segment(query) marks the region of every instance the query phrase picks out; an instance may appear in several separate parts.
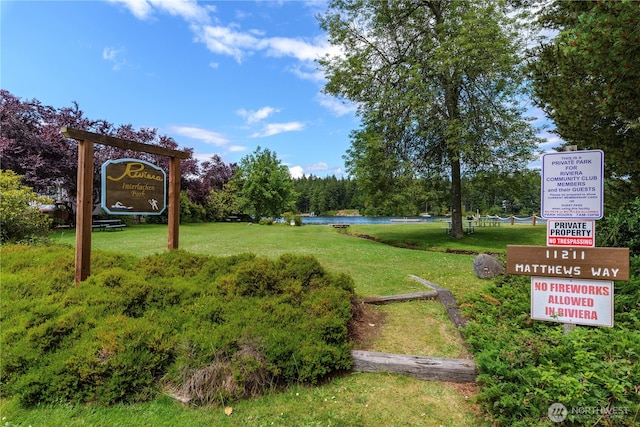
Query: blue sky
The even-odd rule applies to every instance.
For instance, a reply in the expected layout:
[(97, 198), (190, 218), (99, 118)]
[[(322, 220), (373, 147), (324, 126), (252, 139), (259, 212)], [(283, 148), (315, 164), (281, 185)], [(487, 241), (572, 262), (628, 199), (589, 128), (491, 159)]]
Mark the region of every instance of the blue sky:
[(324, 8), (324, 2), (294, 1), (242, 1), (190, 2), (141, 0), (119, 1), (3, 1), (1, 5), (2, 29), (1, 86), (22, 99), (36, 98), (44, 104), (60, 108), (70, 106), (75, 100), (88, 118), (106, 120), (117, 125), (130, 123), (136, 128), (151, 127), (174, 138), (181, 146), (194, 148), (197, 158), (204, 160), (219, 153), (225, 162), (236, 162), (259, 146), (275, 151), (294, 174), (341, 175), (345, 172), (342, 157), (349, 145), (349, 132), (359, 126), (353, 108), (321, 94), (324, 81), (313, 60), (331, 49), (314, 16)]
[(180, 146), (194, 148), (197, 159), (204, 160), (217, 153), (226, 162), (236, 162), (259, 146), (274, 151), (295, 176), (312, 174), (320, 176), (345, 174), (343, 156), (349, 146), (349, 133), (360, 126), (354, 108), (320, 93), (325, 82), (314, 60), (332, 50), (315, 17), (326, 5), (325, 1), (184, 1), (170, 0), (57, 1), (1, 0), (1, 62), (0, 85), (22, 100), (36, 98), (44, 104), (59, 108), (71, 106), (75, 100), (88, 118), (106, 120), (116, 125), (132, 124), (134, 128), (150, 127), (174, 138)]

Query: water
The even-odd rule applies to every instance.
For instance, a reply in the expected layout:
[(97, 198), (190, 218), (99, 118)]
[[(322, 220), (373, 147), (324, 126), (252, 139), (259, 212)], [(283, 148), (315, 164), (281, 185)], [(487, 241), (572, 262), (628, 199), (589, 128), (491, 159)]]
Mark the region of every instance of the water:
[[(304, 216), (302, 219), (302, 225), (320, 225), (343, 224), (355, 225), (360, 224), (406, 224), (427, 223), (446, 221), (452, 219), (449, 217), (428, 217), (428, 218), (416, 216), (408, 217), (378, 217), (356, 216)], [(531, 224), (532, 218), (528, 217), (521, 218), (515, 217), (515, 223), (520, 223)], [(510, 217), (498, 217), (500, 223), (510, 223)], [(538, 217), (536, 221), (540, 224), (547, 222), (543, 219)]]
[(389, 224), (418, 223), (427, 221), (430, 222), (439, 221), (439, 218), (407, 217), (377, 217), (355, 216), (316, 216), (310, 217), (306, 216), (302, 218), (302, 225), (316, 225), (339, 224), (347, 224), (351, 225), (362, 224)]

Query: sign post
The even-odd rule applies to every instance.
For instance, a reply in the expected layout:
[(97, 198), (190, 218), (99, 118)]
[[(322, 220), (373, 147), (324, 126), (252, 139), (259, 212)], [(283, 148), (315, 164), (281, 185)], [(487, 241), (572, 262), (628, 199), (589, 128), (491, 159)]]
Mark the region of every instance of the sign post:
[(94, 148), (94, 143), (170, 157), (168, 222), (169, 226), (168, 249), (178, 249), (179, 209), (180, 177), (180, 159), (186, 159), (192, 156), (188, 152), (170, 149), (163, 147), (94, 133), (65, 126), (61, 128), (61, 132), (65, 137), (74, 139), (78, 141), (78, 157), (76, 235), (75, 264), (75, 285), (85, 280), (90, 274), (91, 232), (92, 203)]
[(507, 245), (507, 273), (531, 276), (531, 319), (554, 321), (565, 323), (565, 333), (578, 324), (613, 327), (613, 280), (629, 280), (629, 248), (595, 248), (595, 221), (603, 217), (603, 181), (604, 171), (603, 152), (599, 150), (586, 150), (543, 154), (542, 159), (541, 216), (547, 220), (547, 247)]

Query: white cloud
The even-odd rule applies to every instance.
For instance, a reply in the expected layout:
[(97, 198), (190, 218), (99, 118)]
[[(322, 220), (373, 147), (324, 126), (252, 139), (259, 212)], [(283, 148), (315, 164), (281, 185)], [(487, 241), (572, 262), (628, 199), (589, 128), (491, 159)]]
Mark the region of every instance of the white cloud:
[(233, 145), (228, 147), (228, 151), (231, 152), (240, 152), (247, 151), (247, 147), (243, 146)]
[[(230, 24), (226, 26), (212, 25), (208, 24), (211, 20), (210, 14), (216, 11), (215, 6), (208, 5), (200, 6), (196, 0), (109, 0), (110, 2), (123, 5), (136, 17), (143, 20), (149, 19), (156, 11), (168, 13), (174, 16), (178, 16), (185, 20), (195, 35), (195, 41), (204, 44), (209, 51), (215, 54), (231, 56), (239, 63), (252, 54), (262, 51), (265, 55), (273, 57), (288, 57), (296, 59), (303, 64), (303, 68), (292, 68), (291, 71), (300, 78), (321, 82), (324, 77), (316, 68), (314, 61), (328, 54), (333, 55), (340, 55), (340, 47), (332, 46), (324, 36), (320, 36), (310, 39), (283, 37), (266, 37), (264, 32), (256, 29), (238, 30), (238, 24)], [(240, 14), (237, 19), (243, 19)]]
[(304, 176), (304, 171), (302, 167), (300, 166), (294, 166), (289, 168), (289, 174), (292, 178), (296, 179), (300, 178)]
[(204, 43), (207, 48), (213, 53), (231, 56), (240, 64), (244, 57), (252, 53), (261, 43), (260, 39), (249, 33), (238, 32), (229, 27), (213, 26), (198, 26), (194, 25), (192, 28), (196, 34), (196, 41)]
[(208, 22), (209, 18), (209, 8), (202, 7), (198, 5), (196, 0), (149, 0), (149, 2), (158, 8), (175, 16), (181, 17), (189, 22)]
[(259, 51), (264, 51), (265, 55), (273, 57), (291, 57), (308, 64), (313, 64), (315, 60), (319, 59), (328, 53), (335, 54), (339, 53), (337, 48), (329, 44), (325, 38), (318, 37), (311, 40), (306, 40), (299, 38), (277, 37), (265, 37), (261, 31), (249, 30), (244, 32), (236, 30), (234, 25), (226, 26), (192, 25), (192, 29), (196, 35), (196, 41), (201, 42), (213, 53), (231, 56), (240, 64), (245, 57)]
[(261, 121), (267, 118), (274, 113), (280, 112), (281, 110), (273, 107), (267, 106), (256, 111), (250, 110), (241, 109), (237, 111), (238, 114), (244, 118), (245, 118), (248, 124), (253, 124)]
[(109, 2), (122, 4), (129, 9), (131, 13), (139, 19), (146, 19), (154, 12), (151, 6), (146, 0), (108, 0)]
[(315, 63), (298, 63), (288, 67), (288, 71), (295, 75), (297, 77), (302, 80), (307, 80), (315, 83), (322, 84), (326, 83), (326, 78), (324, 72), (317, 67)]
[(335, 116), (340, 117), (349, 114), (356, 113), (357, 107), (354, 103), (350, 102), (344, 102), (334, 97), (332, 97), (322, 93), (317, 96), (318, 103), (333, 113)]
[(227, 138), (223, 135), (219, 133), (200, 128), (195, 127), (183, 126), (172, 126), (168, 129), (171, 132), (187, 138), (194, 139), (201, 141), (208, 144), (212, 144), (218, 146), (224, 146), (229, 142)]
[(263, 45), (266, 49), (267, 55), (278, 57), (293, 57), (301, 61), (314, 61), (321, 58), (327, 53), (335, 50), (326, 39), (317, 37), (310, 42), (297, 38), (297, 39), (282, 37), (272, 37), (263, 39)]
[(318, 163), (306, 167), (305, 170), (312, 172), (325, 171), (329, 169), (328, 164), (324, 162), (318, 162)]
[(251, 136), (253, 138), (259, 138), (271, 136), (286, 132), (297, 131), (302, 131), (305, 127), (304, 123), (300, 122), (289, 122), (287, 123), (276, 123), (266, 124), (261, 131), (253, 133)]
[(219, 155), (221, 153), (206, 153), (195, 151), (192, 157), (200, 162), (209, 161), (210, 161), (213, 156), (217, 154)]
[(181, 17), (188, 22), (209, 22), (209, 12), (216, 9), (207, 6), (203, 7), (198, 5), (196, 0), (107, 0), (111, 2), (124, 5), (131, 13), (139, 19), (145, 20), (150, 18), (153, 15), (154, 9), (171, 14), (172, 15)]
[(116, 71), (120, 70), (123, 66), (127, 64), (127, 60), (121, 57), (127, 52), (124, 48), (104, 47), (102, 55), (102, 58), (112, 64), (112, 70)]

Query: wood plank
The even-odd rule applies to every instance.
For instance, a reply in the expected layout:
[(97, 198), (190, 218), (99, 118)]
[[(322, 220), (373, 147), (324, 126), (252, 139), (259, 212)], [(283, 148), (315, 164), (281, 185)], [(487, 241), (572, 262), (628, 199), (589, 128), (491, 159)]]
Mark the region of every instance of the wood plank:
[(368, 297), (358, 300), (364, 303), (378, 305), (395, 302), (399, 302), (415, 300), (429, 299), (433, 299), (438, 297), (438, 292), (434, 291), (427, 292), (422, 292), (394, 295), (388, 296), (372, 297)]
[(629, 280), (629, 261), (630, 253), (629, 248), (591, 247), (524, 246), (520, 245), (507, 245), (507, 273), (519, 275), (604, 280)]
[(375, 352), (370, 352), (358, 350), (352, 350), (352, 355), (354, 362), (353, 370), (357, 372), (387, 372), (411, 375), (416, 378), (424, 380), (430, 380), (447, 381), (460, 383), (475, 382), (478, 373), (476, 365), (473, 361), (465, 359), (455, 359), (428, 357), (411, 355), (403, 355)]
[(135, 141), (109, 136), (99, 134), (65, 126), (61, 128), (61, 132), (65, 137), (95, 143), (126, 149), (177, 158), (184, 159), (191, 158), (191, 153), (184, 151), (170, 149), (156, 145), (141, 143)]
[(168, 251), (178, 249), (179, 245), (180, 204), (180, 159), (176, 157), (171, 157), (170, 160), (169, 177), (169, 181), (168, 185), (169, 189), (168, 199)]
[(462, 338), (464, 338), (460, 329), (465, 327), (468, 321), (462, 314), (455, 299), (450, 291), (424, 279), (414, 275), (410, 275), (408, 276), (428, 287), (436, 290), (438, 294), (438, 299), (445, 307), (449, 317), (459, 331)]
[(76, 215), (76, 237), (75, 260), (75, 285), (85, 280), (90, 274), (91, 240), (92, 225), (93, 177), (94, 155), (94, 147), (93, 142), (80, 140), (78, 144), (77, 198)]

